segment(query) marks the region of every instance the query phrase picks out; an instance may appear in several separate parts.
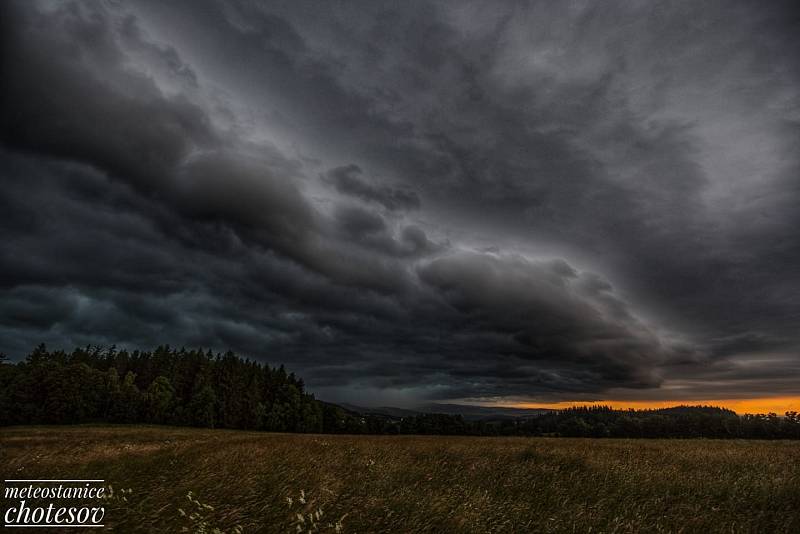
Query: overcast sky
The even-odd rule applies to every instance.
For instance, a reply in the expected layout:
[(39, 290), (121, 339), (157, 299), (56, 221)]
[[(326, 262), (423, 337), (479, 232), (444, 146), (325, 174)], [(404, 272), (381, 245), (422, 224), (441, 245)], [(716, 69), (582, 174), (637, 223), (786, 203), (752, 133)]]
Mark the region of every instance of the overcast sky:
[(20, 360), (40, 341), (55, 349), (90, 344), (148, 349), (160, 344), (234, 351), (297, 371), (320, 398), (364, 404), (410, 405), (439, 400), (546, 402), (603, 399), (703, 399), (800, 395), (800, 11), (796, 2), (679, 1), (675, 2), (333, 2), (111, 1), (101, 2), (2, 2), (0, 195), (0, 351)]

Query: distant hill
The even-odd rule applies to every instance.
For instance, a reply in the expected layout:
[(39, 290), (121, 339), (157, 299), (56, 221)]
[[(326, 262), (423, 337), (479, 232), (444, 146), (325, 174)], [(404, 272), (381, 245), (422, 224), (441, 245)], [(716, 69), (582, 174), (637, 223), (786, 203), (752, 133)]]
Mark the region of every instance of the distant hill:
[(409, 417), (424, 414), (435, 414), (460, 415), (467, 421), (477, 421), (515, 419), (531, 417), (554, 411), (549, 409), (532, 409), (467, 405), (439, 403), (433, 403), (421, 406), (414, 410), (394, 407), (366, 407), (344, 403), (339, 403), (340, 406), (350, 411), (365, 415), (381, 415), (396, 418)]
[(360, 415), (376, 415), (387, 416), (393, 418), (409, 417), (419, 415), (426, 412), (400, 408), (383, 406), (379, 407), (366, 407), (345, 403), (337, 403), (337, 405), (350, 412), (356, 413)]
[[(374, 407), (367, 407), (345, 403), (328, 403), (341, 407), (351, 414), (380, 416), (392, 419), (398, 419), (428, 414), (460, 415), (467, 421), (496, 421), (525, 419), (558, 412), (561, 410), (542, 408), (522, 408), (469, 405), (446, 403), (431, 403), (412, 409), (386, 406)], [(709, 406), (696, 406), (679, 405), (672, 407), (643, 410), (647, 412), (668, 415), (681, 415), (698, 414), (728, 416), (736, 416), (735, 412), (724, 408)]]
[(468, 420), (488, 420), (515, 419), (533, 417), (555, 411), (550, 409), (534, 409), (503, 407), (434, 403), (422, 407), (421, 410), (430, 413), (439, 413), (457, 415), (461, 415)]

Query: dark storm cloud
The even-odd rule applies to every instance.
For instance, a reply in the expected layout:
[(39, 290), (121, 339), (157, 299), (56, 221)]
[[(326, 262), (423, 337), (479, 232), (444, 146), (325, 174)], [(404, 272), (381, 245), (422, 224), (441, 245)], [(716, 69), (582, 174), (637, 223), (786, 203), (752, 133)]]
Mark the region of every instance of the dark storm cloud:
[(94, 343), (146, 346), (164, 342), (235, 350), (290, 366), (332, 399), (414, 402), (432, 398), (599, 398), (612, 392), (643, 397), (718, 395), (796, 394), (800, 321), (799, 159), (800, 104), (796, 10), (776, 3), (762, 9), (747, 3), (672, 4), (655, 7), (625, 3), (427, 4), (276, 5), (241, 2), (142, 3), (126, 4), (14, 2), (3, 5), (2, 137), (0, 349), (18, 358), (40, 340), (61, 346)]
[(183, 97), (166, 98), (150, 77), (125, 67), (125, 59), (109, 19), (100, 10), (79, 4), (55, 5), (55, 13), (41, 13), (25, 5), (7, 5), (4, 29), (2, 136), (5, 143), (20, 149), (38, 151), (95, 165), (126, 179), (147, 192), (162, 186), (175, 165), (193, 149), (218, 144), (204, 111)]
[(336, 208), (334, 217), (340, 229), (349, 240), (371, 250), (394, 256), (402, 257), (423, 256), (446, 250), (448, 243), (438, 243), (429, 239), (424, 230), (414, 225), (404, 226), (396, 237), (384, 218), (379, 214), (359, 206), (343, 204)]
[(306, 241), (308, 233), (315, 225), (311, 208), (291, 181), (291, 175), (275, 176), (276, 170), (270, 169), (269, 160), (250, 158), (241, 154), (213, 152), (196, 156), (177, 169), (173, 194), (175, 203), (180, 205), (185, 213), (193, 217), (218, 219), (244, 227), (262, 237), (264, 241), (287, 251)]
[(560, 366), (575, 364), (581, 373), (592, 373), (596, 382), (623, 382), (629, 387), (657, 386), (658, 377), (652, 372), (666, 354), (656, 338), (627, 312), (625, 305), (615, 298), (609, 285), (598, 281), (595, 275), (579, 273), (564, 261), (531, 262), (523, 258), (471, 253), (443, 257), (422, 266), (419, 273), (422, 281), (435, 288), (452, 308), (456, 310), (472, 335), (479, 336), (505, 335), (504, 351), (518, 359), (535, 361), (540, 371), (554, 368), (552, 380), (558, 380)]
[(390, 210), (396, 210), (403, 209), (407, 210), (419, 208), (420, 204), (418, 196), (413, 192), (382, 186), (377, 186), (369, 183), (362, 179), (362, 170), (355, 164), (342, 167), (338, 167), (328, 172), (326, 178), (335, 186), (336, 190), (342, 193), (355, 196), (367, 201), (375, 202)]

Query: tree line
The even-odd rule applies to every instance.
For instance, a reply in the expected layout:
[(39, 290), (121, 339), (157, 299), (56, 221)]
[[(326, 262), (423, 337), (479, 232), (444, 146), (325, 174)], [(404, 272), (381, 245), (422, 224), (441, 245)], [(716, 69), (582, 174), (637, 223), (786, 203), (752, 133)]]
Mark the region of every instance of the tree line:
[(747, 414), (740, 416), (731, 410), (710, 406), (678, 406), (670, 408), (642, 410), (616, 410), (606, 406), (570, 408), (546, 413), (535, 417), (500, 423), (500, 433), (514, 435), (547, 435), (572, 437), (669, 438), (800, 439), (800, 413), (788, 412), (781, 418), (776, 413), (762, 414)]
[(318, 400), (306, 392), (303, 380), (287, 370), (236, 356), (233, 352), (219, 353), (162, 346), (152, 351), (131, 351), (90, 347), (51, 351), (41, 344), (21, 362), (11, 364), (0, 354), (0, 425), (106, 423), (137, 423), (288, 432), (376, 434), (498, 435), (649, 438), (696, 438), (800, 439), (800, 414), (788, 411), (782, 418), (775, 413), (739, 416), (731, 410), (714, 407), (680, 407), (652, 410), (615, 410), (608, 407), (577, 407), (534, 416), (469, 422), (459, 415), (425, 413), (401, 417), (373, 413), (361, 414)]
[(94, 347), (78, 348), (70, 352), (49, 350), (41, 344), (20, 363), (0, 365), (0, 424), (68, 424), (97, 422), (120, 423), (144, 423), (295, 432), (322, 432), (323, 406), (304, 390), (304, 381), (282, 367), (276, 368), (238, 357), (231, 352), (215, 354), (209, 351), (179, 349), (163, 346), (151, 351), (129, 351)]

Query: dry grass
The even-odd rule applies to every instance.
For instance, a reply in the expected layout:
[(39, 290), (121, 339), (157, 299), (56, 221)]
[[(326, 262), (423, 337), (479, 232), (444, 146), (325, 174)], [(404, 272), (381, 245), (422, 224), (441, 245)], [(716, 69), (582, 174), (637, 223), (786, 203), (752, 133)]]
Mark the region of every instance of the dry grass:
[[(47, 427), (13, 428), (0, 431), (0, 464), (5, 478), (103, 478), (115, 487), (132, 489), (127, 502), (118, 501), (108, 510), (106, 523), (120, 531), (178, 531), (189, 524), (178, 508), (189, 510), (188, 492), (209, 506), (203, 513), (206, 524), (231, 532), (237, 524), (246, 532), (294, 532), (299, 524), (306, 531), (335, 531), (338, 519), (345, 532), (800, 532), (800, 444), (794, 442), (683, 440), (618, 440), (513, 438), (296, 435), (131, 426), (112, 427)], [(321, 518), (312, 525), (305, 519), (321, 510)]]

